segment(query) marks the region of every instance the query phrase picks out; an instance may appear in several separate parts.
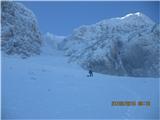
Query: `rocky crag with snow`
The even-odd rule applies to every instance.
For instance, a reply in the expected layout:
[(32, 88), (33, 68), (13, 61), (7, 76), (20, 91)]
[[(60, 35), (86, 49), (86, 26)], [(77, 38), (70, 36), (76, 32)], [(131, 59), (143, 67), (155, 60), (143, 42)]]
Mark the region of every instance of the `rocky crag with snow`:
[(155, 77), (159, 76), (159, 58), (160, 36), (160, 29), (159, 25), (153, 22), (150, 18), (145, 15), (141, 13), (132, 13), (134, 14), (129, 14), (123, 17), (115, 18), (104, 20), (92, 25), (85, 25), (81, 26), (73, 31), (73, 33), (62, 42), (60, 46), (65, 51), (65, 55), (69, 57), (69, 61), (79, 63), (84, 69), (92, 69), (93, 71), (106, 74), (119, 75), (136, 76)]
[(41, 34), (38, 28), (37, 21), (35, 16), (31, 11), (21, 4), (16, 2), (2, 1), (4, 2), (1, 2), (1, 42), (1, 47), (2, 51), (3, 51), (9, 55), (19, 55), (24, 58), (27, 57), (34, 55), (40, 54), (41, 45), (42, 39)]

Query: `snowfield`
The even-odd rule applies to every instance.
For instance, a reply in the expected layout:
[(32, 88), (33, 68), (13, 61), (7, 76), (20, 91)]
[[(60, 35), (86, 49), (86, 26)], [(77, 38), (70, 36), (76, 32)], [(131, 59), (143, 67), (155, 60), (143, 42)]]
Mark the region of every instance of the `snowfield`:
[[(9, 119), (13, 118), (18, 119), (54, 119), (60, 118), (71, 119), (109, 119), (113, 118), (126, 119), (132, 118), (133, 119), (139, 118), (140, 119), (158, 119), (159, 99), (159, 78), (144, 78), (124, 77), (112, 76), (95, 73), (93, 77), (86, 77), (89, 72), (84, 70), (76, 64), (71, 64), (67, 62), (67, 58), (59, 51), (54, 51), (52, 55), (48, 54), (43, 54), (40, 56), (31, 57), (27, 59), (22, 59), (18, 57), (14, 56), (2, 55), (2, 119)], [(112, 101), (150, 101), (152, 106), (112, 106)]]

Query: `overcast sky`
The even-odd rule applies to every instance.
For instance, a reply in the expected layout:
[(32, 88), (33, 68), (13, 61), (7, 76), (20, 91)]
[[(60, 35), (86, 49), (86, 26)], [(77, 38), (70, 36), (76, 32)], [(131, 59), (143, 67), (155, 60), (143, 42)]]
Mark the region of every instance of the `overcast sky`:
[(41, 1), (41, 2), (30, 1), (26, 1), (24, 2), (20, 2), (22, 3), (28, 8), (32, 10), (36, 16), (38, 20), (39, 25), (41, 32), (45, 33), (46, 32), (50, 32), (54, 34), (59, 35), (65, 36), (66, 35), (71, 34), (71, 33), (73, 29), (82, 25), (87, 24), (85, 25), (93, 24), (101, 20), (110, 18), (123, 16), (129, 13), (140, 12), (148, 16), (153, 20), (158, 23), (158, 4), (160, 4), (160, 2), (146, 2), (142, 1), (142, 2), (135, 1), (131, 2), (132, 1), (124, 2), (113, 2), (115, 1), (109, 2), (56, 2), (52, 1), (48, 2)]

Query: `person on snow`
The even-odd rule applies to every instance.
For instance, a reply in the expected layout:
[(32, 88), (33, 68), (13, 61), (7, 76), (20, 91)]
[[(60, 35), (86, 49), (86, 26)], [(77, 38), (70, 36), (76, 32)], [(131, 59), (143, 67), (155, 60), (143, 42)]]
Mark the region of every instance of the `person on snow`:
[(92, 70), (89, 70), (89, 76), (92, 77), (93, 77), (93, 74)]

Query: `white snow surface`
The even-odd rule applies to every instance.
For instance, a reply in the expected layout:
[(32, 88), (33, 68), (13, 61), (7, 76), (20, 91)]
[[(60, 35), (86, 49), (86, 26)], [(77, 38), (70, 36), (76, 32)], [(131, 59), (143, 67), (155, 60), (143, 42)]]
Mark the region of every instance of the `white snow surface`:
[[(106, 75), (95, 73), (93, 77), (85, 77), (89, 72), (84, 70), (76, 64), (67, 63), (67, 59), (62, 55), (64, 54), (60, 52), (55, 50), (51, 52), (55, 54), (42, 54), (38, 56), (31, 57), (27, 59), (21, 59), (16, 56), (11, 56), (3, 55), (2, 58), (2, 119), (9, 119), (13, 118), (18, 119), (56, 119), (60, 118), (71, 119), (109, 119), (113, 118), (126, 119), (132, 118), (133, 119), (139, 118), (140, 119), (158, 119), (159, 100), (158, 96), (159, 78), (145, 78), (123, 77), (119, 77)], [(124, 106), (112, 106), (112, 101), (150, 101), (152, 106), (132, 106), (128, 107)]]

